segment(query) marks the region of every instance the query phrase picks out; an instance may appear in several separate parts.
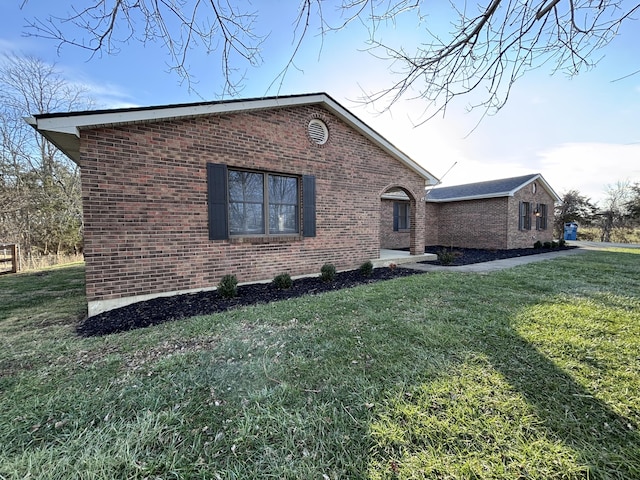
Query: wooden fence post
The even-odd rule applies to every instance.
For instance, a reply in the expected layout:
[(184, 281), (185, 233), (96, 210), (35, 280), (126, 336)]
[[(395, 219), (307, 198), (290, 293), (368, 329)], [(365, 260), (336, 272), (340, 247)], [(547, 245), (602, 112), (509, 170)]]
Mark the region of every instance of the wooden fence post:
[[(5, 271), (0, 271), (0, 273), (17, 273), (19, 266), (18, 258), (19, 250), (18, 245), (14, 244), (7, 244), (5, 245), (0, 245), (0, 249), (2, 252), (2, 258), (0, 258), (0, 263), (6, 263), (11, 262), (11, 270)], [(4, 258), (5, 254), (8, 249), (11, 258), (7, 259)]]
[(12, 273), (17, 273), (18, 269), (18, 248), (17, 244), (13, 244), (12, 246), (11, 244), (12, 262)]

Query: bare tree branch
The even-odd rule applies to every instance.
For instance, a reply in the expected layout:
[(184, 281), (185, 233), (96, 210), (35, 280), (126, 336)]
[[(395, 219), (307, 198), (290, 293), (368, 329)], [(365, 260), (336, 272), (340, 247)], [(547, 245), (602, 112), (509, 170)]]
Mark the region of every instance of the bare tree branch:
[[(224, 81), (223, 94), (237, 94), (242, 82), (236, 75), (243, 60), (250, 66), (261, 64), (260, 48), (264, 38), (254, 33), (256, 13), (242, 10), (229, 0), (95, 0), (91, 5), (82, 9), (74, 9), (68, 16), (51, 16), (45, 20), (35, 19), (28, 22), (28, 34), (58, 42), (58, 50), (67, 45), (81, 48), (90, 52), (90, 57), (103, 54), (112, 55), (118, 54), (122, 46), (131, 40), (143, 43), (158, 41), (162, 43), (170, 58), (169, 67), (187, 82), (191, 89), (193, 79), (186, 59), (191, 48), (204, 48), (208, 54), (219, 50), (221, 62), (221, 70)], [(67, 32), (76, 30), (83, 34), (79, 39)]]
[[(387, 61), (399, 79), (390, 86), (364, 96), (364, 101), (383, 103), (388, 107), (404, 97), (425, 99), (430, 109), (427, 119), (446, 110), (447, 106), (458, 97), (471, 96), (470, 108), (482, 108), (489, 114), (497, 112), (507, 101), (512, 85), (528, 71), (551, 63), (553, 72), (563, 72), (571, 76), (593, 67), (599, 59), (594, 56), (615, 38), (623, 22), (632, 21), (640, 10), (640, 4), (627, 0), (540, 0), (524, 2), (520, 0), (484, 0), (482, 5), (450, 0), (450, 11), (456, 18), (448, 35), (441, 33), (441, 25), (434, 25), (425, 14), (431, 6), (420, 0), (299, 0), (298, 9), (293, 12), (291, 54), (269, 88), (277, 84), (281, 86), (288, 71), (296, 67), (296, 59), (308, 37), (319, 37), (321, 43), (327, 34), (338, 33), (356, 22), (368, 28), (367, 50), (375, 57)], [(69, 45), (85, 48), (91, 55), (117, 54), (122, 45), (132, 41), (162, 43), (170, 58), (169, 67), (191, 86), (194, 80), (187, 59), (191, 49), (198, 48), (219, 56), (224, 86), (221, 93), (234, 95), (239, 92), (246, 69), (262, 64), (261, 48), (268, 35), (259, 35), (256, 31), (268, 31), (259, 22), (261, 13), (247, 0), (90, 0), (88, 5), (65, 16), (52, 16), (44, 20), (36, 19), (29, 22), (29, 32), (33, 35), (58, 41), (58, 48)], [(424, 31), (417, 45), (395, 44), (382, 36), (381, 25), (409, 19)], [(481, 100), (476, 99), (471, 92), (481, 92)]]
[(640, 6), (619, 0), (608, 1), (572, 0), (566, 3), (555, 0), (544, 0), (536, 2), (522, 2), (514, 0), (491, 0), (486, 7), (480, 7), (476, 15), (455, 9), (460, 17), (446, 41), (432, 34), (410, 54), (405, 45), (397, 47), (381, 41), (373, 41), (372, 51), (378, 57), (389, 61), (400, 80), (387, 88), (364, 96), (364, 102), (385, 102), (388, 107), (405, 97), (422, 98), (431, 105), (431, 112), (424, 121), (444, 112), (453, 99), (480, 91), (484, 92), (480, 101), (470, 105), (470, 108), (484, 108), (490, 114), (498, 111), (506, 103), (513, 83), (528, 71), (539, 67), (550, 61), (555, 64), (554, 71), (563, 71), (571, 76), (596, 65), (595, 52), (604, 47), (615, 37), (622, 22), (632, 19)]

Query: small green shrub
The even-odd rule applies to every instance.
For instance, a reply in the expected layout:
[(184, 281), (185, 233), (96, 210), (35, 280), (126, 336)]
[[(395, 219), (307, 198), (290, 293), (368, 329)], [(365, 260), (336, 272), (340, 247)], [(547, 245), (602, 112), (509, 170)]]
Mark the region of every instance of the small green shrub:
[(226, 274), (228, 275), (223, 276), (221, 280), (218, 285), (218, 291), (220, 295), (224, 298), (229, 299), (237, 296), (237, 287), (238, 281), (235, 275), (231, 274)]
[(334, 280), (336, 274), (336, 270), (335, 266), (329, 263), (325, 263), (321, 268), (321, 277), (322, 281), (326, 282), (330, 282)]
[(551, 246), (554, 250), (555, 249), (559, 248), (559, 243), (555, 241), (553, 241), (551, 242)]
[(564, 239), (560, 239), (558, 243), (558, 244), (560, 248), (564, 248), (566, 245), (566, 240)]
[(279, 289), (284, 290), (291, 288), (293, 284), (293, 281), (288, 273), (281, 273), (274, 278), (273, 283), (274, 286)]
[(544, 241), (543, 247), (546, 249), (551, 249), (552, 247), (552, 242), (547, 242), (549, 241), (545, 242)]
[(439, 261), (442, 265), (448, 265), (454, 262), (456, 257), (455, 253), (451, 250), (447, 250), (443, 249), (437, 252), (437, 257)]
[(361, 265), (359, 269), (361, 274), (366, 277), (372, 276), (371, 275), (373, 271), (373, 265), (371, 261), (366, 261)]
[(543, 246), (542, 242), (539, 240), (535, 242), (533, 246), (534, 249), (541, 249)]

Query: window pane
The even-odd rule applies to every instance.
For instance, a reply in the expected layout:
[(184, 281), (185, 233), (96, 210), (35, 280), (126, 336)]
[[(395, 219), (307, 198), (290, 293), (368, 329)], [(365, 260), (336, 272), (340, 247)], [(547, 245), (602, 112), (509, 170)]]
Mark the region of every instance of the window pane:
[(264, 234), (263, 208), (263, 203), (233, 202), (229, 202), (229, 222), (230, 234)]
[(264, 175), (259, 173), (235, 171), (229, 171), (229, 226), (230, 234), (264, 234)]
[(272, 175), (269, 175), (269, 198), (270, 204), (279, 204), (298, 205), (298, 183), (296, 178)]
[(298, 232), (298, 207), (294, 205), (275, 205), (271, 204), (269, 207), (269, 230), (271, 234), (278, 233), (294, 233)]
[(263, 174), (237, 171), (229, 171), (229, 198), (231, 202), (258, 202), (262, 203), (264, 195)]
[(298, 181), (296, 178), (273, 175), (269, 175), (268, 179), (269, 189), (269, 233), (273, 234), (284, 233), (295, 233), (299, 231), (298, 190)]
[(399, 204), (399, 208), (398, 229), (410, 229), (410, 204), (404, 203)]

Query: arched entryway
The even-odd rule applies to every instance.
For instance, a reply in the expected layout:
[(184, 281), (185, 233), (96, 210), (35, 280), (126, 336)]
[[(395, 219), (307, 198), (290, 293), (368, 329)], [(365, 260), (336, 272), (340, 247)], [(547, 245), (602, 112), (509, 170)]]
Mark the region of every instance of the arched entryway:
[(390, 185), (380, 195), (380, 250), (387, 250), (408, 251), (412, 255), (424, 255), (424, 203), (410, 190), (400, 185)]

